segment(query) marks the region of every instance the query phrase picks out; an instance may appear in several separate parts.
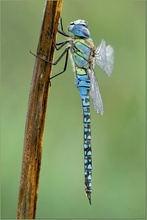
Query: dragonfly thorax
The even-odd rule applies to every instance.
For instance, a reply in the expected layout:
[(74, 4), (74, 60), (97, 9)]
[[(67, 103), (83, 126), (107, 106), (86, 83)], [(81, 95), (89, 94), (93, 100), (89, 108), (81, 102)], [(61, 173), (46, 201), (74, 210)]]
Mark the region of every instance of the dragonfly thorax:
[(75, 68), (76, 67), (87, 69), (91, 68), (91, 62), (93, 54), (93, 45), (90, 41), (89, 43), (89, 39), (85, 40), (86, 39), (76, 39), (72, 41), (72, 44), (70, 44), (71, 49), (70, 47), (71, 57), (73, 62), (72, 62)]

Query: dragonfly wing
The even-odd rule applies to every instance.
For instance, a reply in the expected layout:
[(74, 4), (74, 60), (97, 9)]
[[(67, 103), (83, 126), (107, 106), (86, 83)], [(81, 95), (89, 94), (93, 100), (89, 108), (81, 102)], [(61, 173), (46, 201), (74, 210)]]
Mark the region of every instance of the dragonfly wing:
[(104, 40), (102, 40), (100, 45), (96, 48), (95, 53), (96, 63), (100, 66), (102, 70), (104, 70), (106, 63), (106, 44)]
[(89, 73), (90, 77), (90, 81), (91, 85), (90, 90), (90, 96), (91, 96), (93, 101), (94, 109), (96, 112), (101, 114), (102, 115), (104, 113), (102, 99), (101, 100), (101, 95), (99, 89), (98, 83), (96, 78), (95, 75), (94, 71), (91, 71), (90, 75)]
[(106, 44), (104, 40), (102, 40), (100, 46), (96, 48), (95, 52), (95, 56), (96, 62), (107, 75), (110, 76), (112, 72), (113, 68), (114, 60), (114, 51), (113, 49), (109, 44), (106, 48)]
[(109, 44), (106, 48), (106, 58), (107, 62), (106, 60), (105, 73), (109, 76), (110, 76), (112, 72), (114, 63), (114, 50), (113, 49)]

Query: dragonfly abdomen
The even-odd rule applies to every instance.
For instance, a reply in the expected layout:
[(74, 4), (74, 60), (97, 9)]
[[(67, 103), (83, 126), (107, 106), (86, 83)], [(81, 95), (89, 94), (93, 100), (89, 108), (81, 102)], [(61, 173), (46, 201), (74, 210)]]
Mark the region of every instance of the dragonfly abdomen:
[(79, 71), (77, 69), (76, 76), (76, 85), (80, 93), (82, 103), (83, 113), (84, 134), (84, 166), (85, 184), (85, 191), (91, 205), (91, 199), (92, 187), (91, 183), (92, 173), (92, 159), (91, 140), (91, 132), (90, 125), (91, 121), (90, 116), (90, 99), (89, 95), (90, 87), (90, 80), (88, 75), (85, 70), (85, 75), (78, 74)]

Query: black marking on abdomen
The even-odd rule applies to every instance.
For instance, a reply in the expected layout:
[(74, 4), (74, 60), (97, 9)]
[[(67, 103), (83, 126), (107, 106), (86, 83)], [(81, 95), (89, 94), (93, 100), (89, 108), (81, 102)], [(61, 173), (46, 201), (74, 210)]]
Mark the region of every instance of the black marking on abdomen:
[(85, 191), (88, 198), (90, 204), (91, 204), (91, 200), (92, 186), (91, 182), (92, 174), (92, 159), (91, 140), (91, 132), (90, 125), (91, 121), (90, 116), (90, 99), (89, 95), (90, 87), (90, 80), (88, 74), (86, 75), (77, 75), (76, 78), (76, 85), (80, 93), (81, 98), (82, 102), (83, 114), (84, 134), (84, 166), (85, 184)]

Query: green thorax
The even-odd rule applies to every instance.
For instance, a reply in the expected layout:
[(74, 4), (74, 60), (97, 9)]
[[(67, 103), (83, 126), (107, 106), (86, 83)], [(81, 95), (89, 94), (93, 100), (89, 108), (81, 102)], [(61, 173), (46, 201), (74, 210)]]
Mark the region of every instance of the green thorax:
[(91, 64), (91, 62), (93, 55), (94, 45), (91, 39), (75, 39), (73, 42), (73, 46), (71, 48), (72, 57), (74, 62), (75, 68), (77, 67), (83, 69), (89, 69)]

